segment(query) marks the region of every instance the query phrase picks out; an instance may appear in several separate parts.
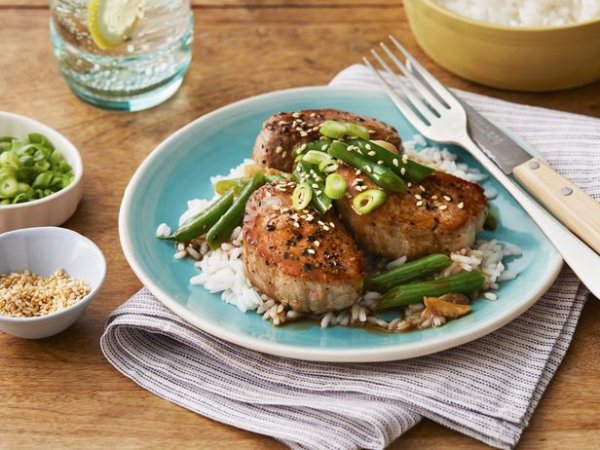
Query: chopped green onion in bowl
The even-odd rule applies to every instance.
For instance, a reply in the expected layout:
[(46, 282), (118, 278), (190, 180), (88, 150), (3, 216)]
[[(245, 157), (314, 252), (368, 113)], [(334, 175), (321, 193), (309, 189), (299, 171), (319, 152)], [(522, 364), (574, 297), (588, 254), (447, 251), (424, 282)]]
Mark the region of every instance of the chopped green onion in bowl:
[(24, 203), (46, 197), (65, 188), (73, 182), (74, 176), (71, 166), (66, 162), (61, 154), (44, 135), (37, 133), (30, 133), (26, 139), (22, 140), (9, 136), (0, 137), (0, 206), (13, 204)]

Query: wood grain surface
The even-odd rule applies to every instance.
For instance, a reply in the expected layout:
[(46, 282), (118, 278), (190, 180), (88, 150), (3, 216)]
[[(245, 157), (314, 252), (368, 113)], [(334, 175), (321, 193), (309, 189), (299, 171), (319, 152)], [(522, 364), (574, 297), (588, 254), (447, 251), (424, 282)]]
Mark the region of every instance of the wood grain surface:
[[(213, 422), (152, 395), (119, 374), (102, 357), (98, 342), (107, 315), (141, 287), (122, 255), (118, 239), (117, 222), (119, 204), (126, 185), (137, 166), (161, 140), (196, 117), (228, 103), (255, 94), (283, 88), (327, 83), (337, 71), (359, 60), (366, 51), (389, 33), (396, 33), (436, 76), (449, 85), (509, 100), (600, 117), (600, 84), (550, 94), (527, 94), (498, 91), (463, 81), (437, 67), (417, 48), (410, 34), (400, 0), (387, 1), (277, 0), (197, 0), (195, 4), (196, 33), (193, 64), (180, 93), (160, 107), (139, 113), (119, 113), (98, 109), (77, 100), (57, 73), (49, 38), (47, 0), (0, 0), (0, 109), (30, 116), (55, 128), (70, 138), (82, 153), (85, 167), (85, 195), (78, 211), (65, 226), (87, 235), (101, 247), (108, 261), (108, 275), (103, 290), (78, 323), (58, 336), (40, 341), (27, 341), (0, 334), (0, 449), (35, 448), (202, 448), (271, 449), (283, 447), (272, 439)], [(600, 302), (590, 299), (584, 310), (572, 346), (518, 446), (524, 449), (572, 448), (581, 449), (600, 448)], [(390, 446), (397, 449), (448, 448), (472, 449), (485, 448), (483, 444), (426, 420)]]

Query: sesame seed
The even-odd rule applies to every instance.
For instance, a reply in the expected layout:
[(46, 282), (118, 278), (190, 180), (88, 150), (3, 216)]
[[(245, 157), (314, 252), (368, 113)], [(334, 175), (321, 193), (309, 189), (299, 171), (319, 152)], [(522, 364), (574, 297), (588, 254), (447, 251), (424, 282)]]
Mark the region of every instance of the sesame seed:
[(444, 210), (448, 208), (448, 206), (446, 205), (441, 205), (437, 208), (440, 210)]
[(309, 135), (308, 134), (306, 131), (302, 130), (301, 132), (300, 130), (300, 135), (301, 137), (305, 137)]
[(310, 248), (308, 248), (307, 251), (309, 254), (313, 254), (313, 255), (317, 252), (314, 249)]
[(307, 147), (307, 145), (306, 144), (302, 144), (302, 146), (297, 149), (297, 153), (300, 153), (304, 151)]
[(397, 158), (394, 158), (392, 161), (393, 165), (397, 167), (399, 166), (399, 162)]
[(438, 196), (436, 195), (432, 195), (431, 198), (433, 200), (437, 200), (438, 198)]
[(380, 160), (378, 161), (377, 162), (378, 165), (383, 165), (384, 163), (384, 161), (382, 160)]
[(282, 146), (278, 146), (277, 148), (276, 146), (275, 152), (279, 154), (280, 153), (283, 151), (283, 147)]
[(420, 200), (422, 199), (422, 196), (418, 194), (416, 194), (414, 195), (415, 199)]
[(314, 216), (311, 214), (307, 214), (306, 219), (308, 222), (312, 222), (314, 220)]
[(367, 150), (371, 150), (371, 148), (372, 148), (370, 144), (367, 143), (365, 146), (365, 147)]
[(461, 202), (456, 206), (460, 209), (463, 209), (464, 208), (464, 204), (465, 203)]
[(323, 225), (322, 229), (325, 231), (330, 231), (330, 229), (327, 225)]
[(293, 225), (294, 227), (299, 228), (300, 226), (301, 225), (297, 222), (294, 222)]
[(326, 224), (322, 221), (320, 220), (317, 221), (318, 225), (322, 226)]
[(418, 200), (420, 201), (417, 201), (416, 206), (419, 207), (423, 205), (423, 201), (422, 200)]
[(406, 174), (406, 170), (403, 166), (400, 171), (403, 176)]
[(318, 248), (319, 246), (320, 248), (320, 241), (317, 240), (313, 242), (313, 245)]
[(369, 166), (365, 166), (364, 168), (367, 172), (372, 173), (372, 168)]
[(418, 188), (423, 192), (427, 191), (426, 190), (422, 185), (419, 185)]
[(286, 158), (287, 156), (287, 151), (284, 151), (282, 154), (282, 158)]
[(329, 223), (329, 224), (331, 228), (335, 228), (335, 224), (332, 222)]
[(322, 191), (320, 190), (316, 190), (315, 193), (317, 196), (321, 195), (322, 193)]
[(355, 172), (355, 173), (356, 176), (360, 176), (362, 173), (363, 172), (359, 169), (358, 168)]
[(301, 116), (302, 115), (298, 112), (294, 112), (292, 115), (292, 117), (296, 118), (300, 118)]
[(374, 151), (370, 151), (366, 154), (368, 154), (368, 156), (375, 156), (376, 154), (376, 152)]
[(402, 156), (402, 160), (404, 164), (407, 164), (408, 162), (408, 158), (406, 154), (403, 154)]
[(450, 202), (452, 200), (451, 197), (450, 197), (446, 195), (443, 196), (443, 197), (446, 201)]
[(407, 188), (408, 186), (409, 188), (413, 186), (414, 185), (410, 182), (408, 182), (407, 184)]
[(286, 125), (289, 123), (283, 120), (282, 120), (278, 122), (278, 125)]
[(321, 149), (322, 151), (326, 151), (327, 150), (329, 146), (327, 144), (323, 144), (325, 145), (322, 145)]

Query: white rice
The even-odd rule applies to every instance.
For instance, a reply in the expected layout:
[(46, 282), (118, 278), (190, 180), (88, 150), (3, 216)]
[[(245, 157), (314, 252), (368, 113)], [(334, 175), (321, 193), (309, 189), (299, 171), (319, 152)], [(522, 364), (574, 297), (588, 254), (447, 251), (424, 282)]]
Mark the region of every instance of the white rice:
[(600, 17), (600, 0), (433, 0), (444, 8), (466, 17), (485, 22), (511, 26), (559, 26), (592, 20)]
[[(198, 261), (194, 263), (201, 273), (190, 280), (191, 284), (200, 285), (212, 293), (219, 293), (225, 302), (235, 305), (243, 312), (253, 310), (276, 325), (302, 317), (301, 313), (289, 310), (274, 300), (260, 294), (250, 283), (245, 275), (243, 261), (243, 234), (241, 226), (233, 231), (230, 241), (221, 245), (219, 249), (211, 250), (203, 239), (187, 245), (180, 243), (176, 246), (175, 258), (190, 257)], [(483, 298), (492, 301), (497, 299), (496, 295), (491, 291), (498, 288), (498, 283), (516, 277), (521, 267), (510, 267), (508, 271), (502, 260), (505, 256), (521, 255), (521, 250), (515, 245), (493, 241), (478, 241), (473, 248), (461, 250), (450, 255), (453, 263), (438, 276), (443, 276), (462, 271), (480, 270), (485, 277)], [(408, 306), (405, 316), (394, 319), (389, 323), (382, 319), (374, 316), (374, 311), (381, 294), (377, 292), (366, 292), (355, 305), (341, 311), (328, 313), (319, 318), (321, 327), (370, 324), (390, 331), (403, 331), (416, 327), (441, 326), (446, 320), (436, 316), (422, 323), (421, 314), (425, 306), (421, 304)], [(483, 173), (457, 161), (457, 157), (448, 150), (429, 147), (423, 136), (417, 135), (410, 141), (405, 143), (406, 153), (413, 159), (473, 182), (482, 182), (486, 177)], [(205, 209), (213, 200), (197, 199), (188, 201), (188, 209), (180, 216), (179, 224)], [(245, 176), (245, 167), (255, 163), (247, 158), (241, 165), (232, 169), (228, 175), (211, 177), (213, 185), (220, 179)], [(405, 263), (408, 258), (404, 256), (387, 263), (387, 270)], [(160, 224), (156, 232), (158, 236), (170, 235), (171, 229), (165, 224)]]

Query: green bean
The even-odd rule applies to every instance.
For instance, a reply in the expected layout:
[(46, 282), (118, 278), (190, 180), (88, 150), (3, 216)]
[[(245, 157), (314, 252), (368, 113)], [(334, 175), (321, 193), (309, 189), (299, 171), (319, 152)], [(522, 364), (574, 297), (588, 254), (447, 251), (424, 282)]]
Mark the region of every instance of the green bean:
[(295, 180), (299, 183), (306, 182), (312, 187), (312, 194), (311, 203), (316, 210), (322, 214), (325, 214), (332, 206), (332, 199), (327, 196), (324, 191), (325, 187), (324, 182), (324, 175), (309, 164), (304, 161), (299, 161), (292, 175)]
[(485, 279), (482, 273), (478, 271), (473, 271), (469, 272), (463, 272), (429, 281), (419, 281), (397, 286), (385, 293), (378, 303), (377, 310), (383, 310), (405, 306), (422, 301), (424, 296), (440, 296), (451, 292), (467, 294), (477, 291), (482, 287)]
[(398, 154), (394, 153), (383, 147), (365, 139), (354, 139), (347, 142), (351, 145), (358, 147), (361, 154), (374, 161), (383, 161), (385, 165), (391, 169), (398, 175), (402, 176), (404, 179), (415, 182), (420, 182), (435, 170), (434, 169), (405, 158)]
[(293, 154), (294, 158), (295, 158), (307, 152), (312, 150), (326, 152), (328, 149), (332, 141), (326, 138), (302, 144), (298, 148), (294, 149)]
[(162, 237), (158, 239), (173, 240), (179, 242), (188, 242), (198, 237), (207, 232), (232, 205), (235, 192), (231, 189), (205, 209), (184, 222), (175, 232), (168, 236)]
[(494, 231), (497, 227), (497, 220), (496, 216), (492, 211), (488, 211), (488, 212), (485, 219), (483, 227), (484, 229), (490, 231)]
[(451, 264), (451, 260), (447, 255), (441, 254), (432, 254), (414, 261), (408, 262), (399, 266), (371, 277), (365, 278), (365, 289), (371, 291), (385, 292), (400, 284), (432, 274), (441, 270), (447, 267)]
[(218, 220), (208, 231), (206, 239), (211, 248), (216, 249), (231, 236), (234, 229), (242, 223), (245, 210), (246, 204), (252, 193), (267, 181), (266, 177), (261, 171), (254, 175), (251, 182), (246, 185), (241, 191), (239, 196), (232, 205)]
[(362, 171), (368, 177), (379, 186), (385, 189), (395, 192), (400, 192), (406, 189), (406, 184), (402, 178), (395, 173), (389, 168), (378, 164), (357, 152), (352, 150), (347, 144), (339, 141), (334, 141), (329, 148), (329, 154), (333, 157), (341, 160), (353, 167)]
[[(222, 179), (216, 182), (214, 186), (215, 192), (220, 195), (223, 195), (231, 189), (235, 190), (234, 191), (235, 195), (239, 195), (244, 186), (246, 186), (252, 179), (252, 177), (242, 177), (238, 178), (234, 178)], [(274, 182), (280, 180), (285, 179), (282, 175), (270, 175), (266, 177), (267, 182)]]

